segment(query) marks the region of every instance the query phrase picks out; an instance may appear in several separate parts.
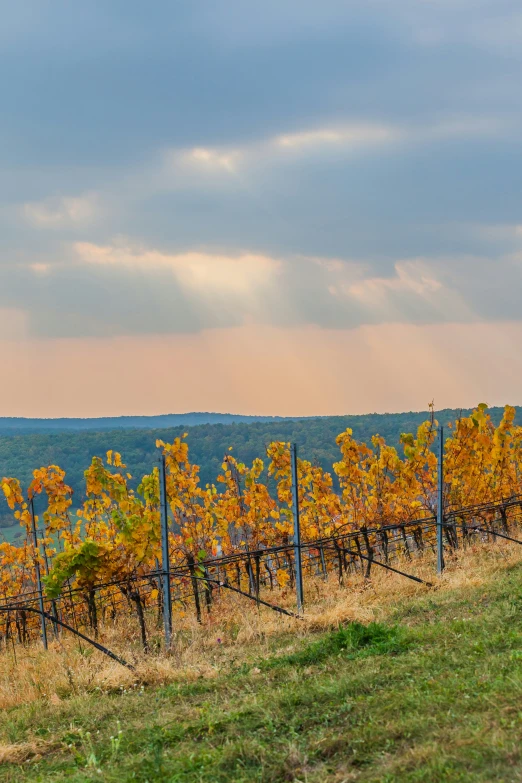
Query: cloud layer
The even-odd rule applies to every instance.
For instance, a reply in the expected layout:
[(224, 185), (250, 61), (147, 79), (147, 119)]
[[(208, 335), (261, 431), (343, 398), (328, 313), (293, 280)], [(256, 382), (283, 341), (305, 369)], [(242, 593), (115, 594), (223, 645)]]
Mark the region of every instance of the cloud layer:
[(436, 3), (380, 0), (269, 0), (257, 6), (236, 0), (218, 0), (209, 4), (109, 0), (105, 3), (25, 0), (5, 8), (0, 36), (0, 77), (3, 105), (0, 153), (0, 324), (4, 338), (20, 346), (24, 340), (45, 342), (89, 340), (206, 338), (213, 331), (278, 329), (281, 334), (310, 329), (336, 334), (339, 340), (360, 328), (473, 326), (520, 321), (522, 242), (520, 186), (522, 179), (522, 110), (518, 94), (522, 71), (522, 11), (517, 0), (440, 0)]

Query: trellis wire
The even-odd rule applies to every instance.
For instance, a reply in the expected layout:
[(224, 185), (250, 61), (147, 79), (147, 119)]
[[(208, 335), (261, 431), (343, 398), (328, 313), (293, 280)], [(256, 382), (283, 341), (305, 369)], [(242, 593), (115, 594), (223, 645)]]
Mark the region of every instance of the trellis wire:
[[(353, 531), (341, 526), (333, 535), (298, 543), (297, 552), (308, 555), (301, 564), (301, 573), (328, 578), (328, 567), (339, 566), (341, 578), (348, 571), (370, 575), (368, 567), (379, 566), (415, 581), (431, 585), (414, 574), (390, 566), (388, 561), (402, 556), (410, 559), (415, 555), (421, 555), (427, 547), (432, 548), (438, 559), (438, 532), (444, 533), (443, 546), (454, 548), (467, 545), (473, 536), (479, 534), (487, 539), (497, 536), (518, 544), (522, 541), (498, 529), (499, 525), (521, 520), (522, 496), (517, 495), (497, 502), (487, 502), (463, 508), (452, 508), (444, 515), (441, 525), (438, 516)], [(167, 573), (172, 602), (189, 606), (195, 599), (195, 593), (206, 600), (206, 609), (210, 612), (215, 591), (228, 590), (282, 614), (295, 617), (295, 613), (260, 597), (260, 588), (273, 590), (275, 569), (283, 566), (294, 579), (297, 575), (296, 562), (296, 540), (288, 543), (248, 552), (238, 552), (216, 558), (209, 558), (197, 563), (198, 574), (188, 562), (171, 564)], [(66, 614), (72, 615), (75, 629), (56, 615), (45, 610), (45, 603), (52, 603), (41, 593), (35, 571), (35, 588), (11, 597), (0, 609), (5, 618), (3, 638), (14, 643), (14, 629), (18, 633), (20, 642), (27, 643), (35, 634), (36, 628), (25, 613), (51, 621), (74, 633), (89, 643), (93, 641), (79, 631), (79, 627), (90, 625), (82, 589), (69, 587), (66, 595), (56, 602)], [(124, 587), (135, 590), (143, 600), (150, 621), (151, 599), (147, 598), (151, 590), (165, 584), (165, 569), (162, 561), (161, 568), (133, 575), (125, 580), (114, 580), (92, 586), (98, 612), (115, 611), (118, 617), (132, 612), (132, 603), (122, 595)], [(249, 593), (242, 589), (241, 580), (246, 573), (243, 565), (256, 562), (255, 585), (251, 584), (251, 566), (248, 574)], [(227, 569), (239, 563), (241, 576), (238, 586), (230, 584)], [(493, 516), (490, 527), (476, 522)], [(158, 595), (164, 610), (164, 589)], [(171, 637), (167, 638), (164, 627), (165, 647), (169, 647)], [(198, 619), (202, 620), (202, 608), (200, 604)], [(70, 609), (65, 602), (66, 596), (70, 603)], [(194, 584), (199, 585), (194, 593)]]

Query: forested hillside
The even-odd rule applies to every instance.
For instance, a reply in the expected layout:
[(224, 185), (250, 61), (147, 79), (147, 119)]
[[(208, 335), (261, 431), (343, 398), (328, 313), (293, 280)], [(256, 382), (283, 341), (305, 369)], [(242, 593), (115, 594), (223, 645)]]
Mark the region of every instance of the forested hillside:
[[(136, 479), (151, 471), (157, 459), (156, 439), (170, 440), (187, 431), (191, 460), (201, 466), (201, 480), (203, 484), (214, 482), (224, 455), (231, 445), (237, 458), (248, 463), (258, 456), (264, 457), (265, 445), (274, 440), (295, 441), (298, 445), (300, 455), (318, 463), (327, 470), (340, 456), (335, 440), (337, 435), (348, 427), (352, 428), (356, 439), (369, 442), (372, 435), (377, 433), (383, 436), (389, 444), (400, 448), (399, 440), (401, 432), (414, 432), (420, 423), (428, 417), (427, 411), (394, 414), (376, 414), (267, 422), (220, 424), (206, 424), (192, 427), (182, 426), (163, 429), (118, 429), (107, 431), (80, 431), (0, 436), (0, 475), (17, 477), (27, 486), (34, 469), (44, 465), (57, 464), (67, 471), (67, 478), (79, 500), (84, 491), (83, 474), (94, 455), (104, 455), (109, 448), (121, 452), (129, 470)], [(436, 414), (440, 423), (445, 424), (455, 419), (461, 411), (447, 409)], [(490, 409), (493, 422), (501, 421), (502, 408)], [(466, 416), (471, 411), (463, 410)]]
[(194, 413), (170, 414), (151, 416), (130, 416), (91, 418), (50, 418), (44, 419), (13, 417), (0, 417), (0, 435), (33, 434), (44, 432), (97, 431), (104, 431), (116, 429), (151, 429), (181, 426), (185, 427), (206, 424), (222, 424), (283, 421), (283, 417), (252, 416), (204, 412)]

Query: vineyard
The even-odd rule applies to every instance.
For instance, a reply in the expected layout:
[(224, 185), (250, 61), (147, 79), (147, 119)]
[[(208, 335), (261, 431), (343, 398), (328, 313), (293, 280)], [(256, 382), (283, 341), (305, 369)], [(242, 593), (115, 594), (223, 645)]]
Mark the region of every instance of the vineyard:
[(307, 583), (317, 579), (348, 585), (350, 579), (370, 580), (377, 567), (418, 582), (425, 582), (425, 564), (432, 563), (432, 572), (457, 550), (499, 538), (515, 540), (522, 510), (522, 427), (515, 426), (515, 409), (507, 405), (500, 425), (494, 426), (483, 403), (469, 416), (455, 420), (444, 441), (433, 412), (414, 434), (401, 435), (403, 455), (376, 434), (369, 445), (355, 441), (349, 428), (337, 437), (340, 454), (330, 473), (302, 458), (289, 443), (269, 443), (265, 457), (246, 466), (229, 450), (215, 484), (200, 485), (198, 466), (190, 462), (187, 440), (182, 436), (171, 443), (158, 442), (158, 462), (135, 489), (121, 454), (109, 451), (104, 459), (95, 456), (85, 473), (86, 499), (78, 509), (63, 470), (55, 465), (38, 468), (25, 491), (16, 477), (3, 477), (0, 487), (25, 536), (19, 543), (0, 543), (0, 642), (4, 650), (64, 633), (78, 634), (121, 663), (132, 666), (102, 644), (108, 628), (123, 621), (145, 653), (170, 647), (174, 630), (189, 616), (204, 624), (206, 616), (217, 615), (230, 592), (247, 602), (266, 606), (280, 614), (300, 616), (306, 604)]

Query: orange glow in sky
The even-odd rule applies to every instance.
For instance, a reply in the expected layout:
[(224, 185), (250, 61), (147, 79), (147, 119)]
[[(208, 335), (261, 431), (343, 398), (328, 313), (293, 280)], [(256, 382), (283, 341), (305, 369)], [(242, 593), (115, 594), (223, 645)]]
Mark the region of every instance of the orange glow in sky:
[(317, 415), (416, 410), (425, 410), (433, 398), (437, 408), (468, 406), (484, 401), (491, 405), (520, 402), (522, 395), (522, 357), (516, 347), (522, 343), (522, 324), (505, 322), (493, 324), (443, 325), (428, 326), (396, 325), (367, 326), (345, 331), (309, 327), (288, 329), (249, 326), (227, 329), (215, 329), (192, 335), (130, 337), (94, 339), (1, 339), (2, 375), (0, 386), (0, 416), (59, 417), (87, 417), (207, 411), (265, 415)]

